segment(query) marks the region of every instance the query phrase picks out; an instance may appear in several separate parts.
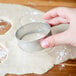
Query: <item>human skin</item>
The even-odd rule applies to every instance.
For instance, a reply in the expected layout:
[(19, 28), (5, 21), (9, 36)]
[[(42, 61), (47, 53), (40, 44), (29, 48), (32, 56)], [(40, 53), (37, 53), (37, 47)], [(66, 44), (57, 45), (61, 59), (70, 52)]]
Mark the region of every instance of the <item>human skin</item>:
[(46, 21), (48, 23), (52, 25), (53, 26), (57, 26), (59, 24), (69, 24), (69, 28), (65, 31), (61, 33), (54, 35), (48, 37), (42, 40), (41, 41), (41, 46), (44, 48), (54, 47), (55, 46), (64, 44), (68, 44), (76, 47), (76, 8), (69, 8), (63, 7), (60, 7), (53, 9), (49, 11), (46, 13), (45, 14), (43, 17)]

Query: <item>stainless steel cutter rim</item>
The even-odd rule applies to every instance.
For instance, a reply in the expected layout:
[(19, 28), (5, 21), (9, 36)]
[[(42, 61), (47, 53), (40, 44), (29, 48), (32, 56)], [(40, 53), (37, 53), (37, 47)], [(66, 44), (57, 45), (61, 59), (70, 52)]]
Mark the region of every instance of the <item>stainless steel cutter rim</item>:
[[(16, 31), (15, 35), (17, 39), (26, 43), (28, 43), (38, 41), (47, 36), (51, 31), (51, 27), (48, 23), (40, 22), (33, 22), (26, 24), (22, 26)], [(37, 39), (29, 41), (21, 40), (20, 37), (19, 39), (17, 35), (18, 31), (24, 27), (30, 25), (28, 24), (32, 24), (33, 23), (39, 23), (47, 25), (48, 28), (49, 26), (50, 30), (48, 30), (48, 32), (43, 36)]]

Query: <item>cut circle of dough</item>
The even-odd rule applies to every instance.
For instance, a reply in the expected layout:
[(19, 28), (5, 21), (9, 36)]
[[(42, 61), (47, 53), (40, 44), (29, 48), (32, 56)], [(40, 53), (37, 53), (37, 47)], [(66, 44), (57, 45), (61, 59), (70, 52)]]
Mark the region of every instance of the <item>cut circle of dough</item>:
[[(19, 48), (18, 44), (17, 46), (17, 41), (15, 36), (16, 30), (22, 26), (23, 25), (30, 22), (32, 20), (30, 19), (31, 17), (33, 21), (34, 20), (38, 17), (38, 20), (42, 21), (42, 17), (44, 13), (40, 11), (24, 6), (20, 5), (12, 4), (0, 4), (0, 16), (2, 16), (8, 18), (10, 21), (11, 19), (12, 26), (10, 30), (6, 34), (2, 36), (1, 34), (0, 37), (0, 41), (8, 50), (8, 56), (7, 60), (3, 63), (0, 64), (0, 76), (4, 76), (6, 73), (17, 74), (23, 74), (32, 73), (43, 74), (53, 67), (54, 67), (54, 65), (58, 64), (65, 61), (69, 59), (76, 58), (76, 49), (75, 47), (63, 45), (54, 47), (55, 48), (49, 48), (41, 51), (37, 53), (29, 53), (25, 52)], [(65, 29), (67, 25), (63, 24), (65, 25), (61, 25), (57, 27), (52, 28), (53, 33), (56, 33), (62, 30), (66, 30)], [(34, 17), (35, 15), (36, 17), (36, 18)], [(38, 13), (40, 14), (37, 14)], [(31, 27), (30, 28), (31, 30)]]

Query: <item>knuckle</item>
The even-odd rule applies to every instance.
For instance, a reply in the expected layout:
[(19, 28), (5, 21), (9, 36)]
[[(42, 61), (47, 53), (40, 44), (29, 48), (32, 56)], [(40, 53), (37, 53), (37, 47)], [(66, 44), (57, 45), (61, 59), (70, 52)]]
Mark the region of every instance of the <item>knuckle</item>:
[(69, 8), (65, 7), (57, 7), (57, 9), (61, 10), (65, 10)]
[(61, 11), (65, 13), (66, 11), (66, 14), (69, 10), (69, 8), (67, 7), (59, 7), (57, 8), (58, 12)]

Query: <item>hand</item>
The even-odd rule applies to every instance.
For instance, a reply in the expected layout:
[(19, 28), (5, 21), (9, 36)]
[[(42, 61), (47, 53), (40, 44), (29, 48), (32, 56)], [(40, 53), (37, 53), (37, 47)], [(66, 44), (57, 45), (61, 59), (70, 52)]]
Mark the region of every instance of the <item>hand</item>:
[(42, 47), (47, 48), (52, 47), (58, 45), (65, 44), (69, 44), (73, 46), (76, 46), (76, 8), (69, 8), (63, 7), (60, 7), (53, 9), (49, 11), (45, 14), (43, 18), (47, 20), (47, 22), (53, 26), (60, 24), (65, 24), (63, 23), (68, 24), (70, 25), (68, 29), (65, 31), (61, 33), (54, 35), (53, 35), (42, 40), (41, 39), (41, 43)]

